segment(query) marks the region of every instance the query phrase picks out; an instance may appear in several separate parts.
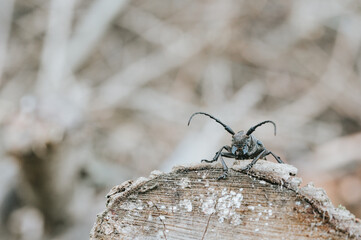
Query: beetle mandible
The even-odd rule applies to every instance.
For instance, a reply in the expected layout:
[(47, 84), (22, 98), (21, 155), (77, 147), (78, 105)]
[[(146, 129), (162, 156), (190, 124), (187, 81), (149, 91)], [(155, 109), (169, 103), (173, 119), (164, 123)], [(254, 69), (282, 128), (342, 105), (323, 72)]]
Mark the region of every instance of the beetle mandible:
[[(266, 123), (271, 123), (274, 127), (274, 135), (276, 135), (276, 125), (273, 121), (267, 120), (259, 123), (252, 127), (246, 132), (242, 130), (236, 133), (227, 125), (221, 122), (221, 121), (209, 114), (204, 112), (196, 112), (192, 114), (188, 122), (188, 126), (194, 116), (198, 114), (202, 114), (207, 116), (213, 119), (218, 123), (222, 125), (232, 136), (232, 146), (225, 145), (217, 152), (212, 160), (203, 159), (201, 162), (211, 163), (218, 160), (219, 157), (223, 166), (223, 173), (218, 179), (223, 179), (227, 178), (228, 174), (228, 168), (224, 161), (222, 157), (233, 158), (237, 160), (251, 159), (253, 158), (252, 162), (246, 166), (245, 171), (249, 171), (256, 162), (260, 159), (265, 159), (266, 156), (270, 154), (276, 159), (279, 164), (284, 162), (276, 155), (272, 152), (266, 149), (262, 142), (255, 138), (252, 134), (256, 129), (258, 127)], [(222, 152), (224, 150), (227, 152)]]

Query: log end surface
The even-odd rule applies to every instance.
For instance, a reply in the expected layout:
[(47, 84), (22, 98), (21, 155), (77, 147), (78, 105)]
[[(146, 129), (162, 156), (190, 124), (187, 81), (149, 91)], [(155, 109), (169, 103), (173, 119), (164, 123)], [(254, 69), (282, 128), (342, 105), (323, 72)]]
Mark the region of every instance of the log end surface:
[(150, 178), (140, 178), (134, 181), (128, 181), (113, 188), (107, 196), (106, 210), (98, 216), (91, 232), (91, 239), (264, 239), (361, 239), (361, 224), (351, 213), (342, 207), (335, 208), (328, 198), (324, 190), (309, 184), (300, 189), (301, 178), (296, 177), (297, 169), (291, 165), (260, 161), (247, 174), (241, 171), (250, 161), (237, 161), (229, 172), (227, 180), (216, 180), (223, 173), (220, 165), (201, 164), (188, 167), (175, 167), (171, 173), (152, 172)]

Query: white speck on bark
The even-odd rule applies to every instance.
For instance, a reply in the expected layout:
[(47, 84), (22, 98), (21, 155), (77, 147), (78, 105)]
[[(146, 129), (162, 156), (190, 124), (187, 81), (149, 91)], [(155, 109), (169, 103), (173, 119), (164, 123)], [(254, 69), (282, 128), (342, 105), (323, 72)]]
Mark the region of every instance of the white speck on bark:
[(203, 202), (202, 207), (202, 212), (206, 214), (207, 215), (209, 215), (215, 212), (214, 205), (215, 207), (215, 202), (213, 198), (211, 197), (208, 198)]
[(188, 212), (191, 212), (192, 210), (192, 202), (188, 199), (184, 199), (186, 200), (181, 200), (179, 204), (181, 207), (186, 208), (184, 209)]
[(255, 207), (253, 206), (248, 206), (247, 208), (253, 211), (255, 210)]
[(186, 177), (187, 178), (182, 178), (179, 183), (178, 185), (183, 189), (185, 188), (189, 188), (190, 186), (190, 179)]
[(205, 187), (209, 187), (209, 182), (210, 181), (206, 180)]

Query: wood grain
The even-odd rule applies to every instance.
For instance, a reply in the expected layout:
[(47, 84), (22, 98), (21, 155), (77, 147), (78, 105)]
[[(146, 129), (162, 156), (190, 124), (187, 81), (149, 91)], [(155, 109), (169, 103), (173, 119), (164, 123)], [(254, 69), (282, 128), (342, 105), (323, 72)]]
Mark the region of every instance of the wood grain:
[[(167, 174), (153, 173), (149, 179), (141, 178), (134, 182), (128, 181), (119, 186), (114, 187), (108, 195), (107, 209), (99, 215), (91, 233), (91, 239), (257, 239), (334, 239), (359, 238), (357, 234), (342, 229), (330, 220), (330, 215), (321, 211), (317, 204), (321, 204), (317, 196), (312, 200), (310, 196), (302, 195), (298, 189), (299, 179), (293, 176), (297, 171), (291, 166), (262, 161), (249, 175), (239, 171), (243, 166), (234, 166), (226, 180), (216, 180), (223, 170), (217, 165), (201, 165), (187, 168), (181, 167)], [(245, 165), (249, 161), (241, 161)], [(267, 170), (262, 172), (262, 167)]]

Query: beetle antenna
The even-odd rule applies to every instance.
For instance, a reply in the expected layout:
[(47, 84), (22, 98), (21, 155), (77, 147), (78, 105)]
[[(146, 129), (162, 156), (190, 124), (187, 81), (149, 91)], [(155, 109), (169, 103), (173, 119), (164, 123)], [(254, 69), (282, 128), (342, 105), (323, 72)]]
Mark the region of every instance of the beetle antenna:
[(276, 125), (273, 121), (267, 120), (268, 121), (264, 121), (252, 127), (247, 131), (246, 135), (248, 136), (253, 133), (256, 129), (258, 127), (266, 123), (272, 123), (274, 127), (274, 135), (276, 135)]
[(196, 115), (198, 114), (202, 114), (207, 116), (213, 119), (224, 127), (226, 131), (227, 131), (231, 134), (234, 135), (235, 133), (230, 127), (223, 123), (219, 120), (211, 115), (204, 112), (194, 112), (196, 113), (192, 114), (188, 122), (188, 127), (190, 123), (192, 118)]

